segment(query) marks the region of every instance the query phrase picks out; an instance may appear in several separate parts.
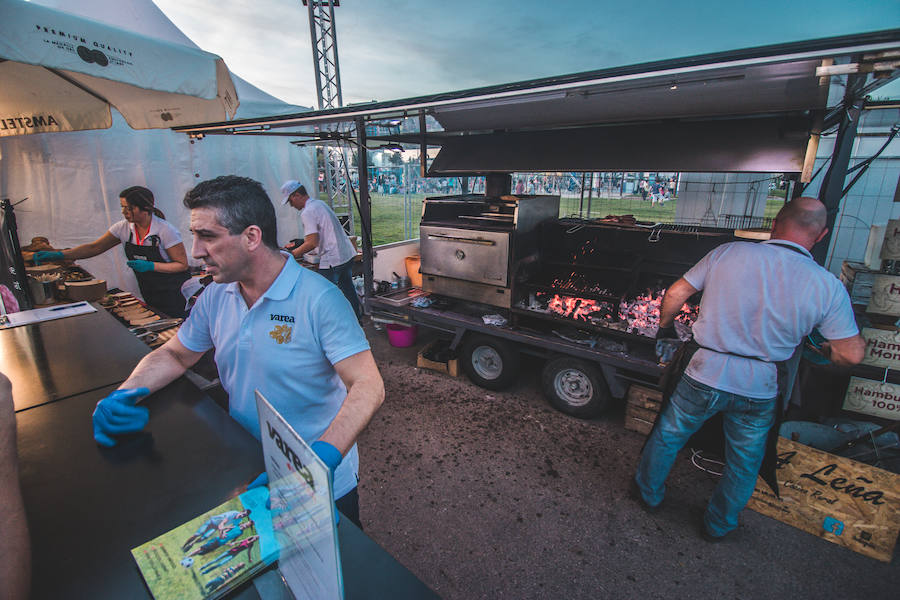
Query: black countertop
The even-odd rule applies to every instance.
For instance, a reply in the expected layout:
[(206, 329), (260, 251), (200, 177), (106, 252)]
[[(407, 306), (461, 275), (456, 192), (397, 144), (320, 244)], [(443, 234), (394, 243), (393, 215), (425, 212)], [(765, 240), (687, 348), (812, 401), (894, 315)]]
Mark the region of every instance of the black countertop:
[(78, 315), (40, 323), (0, 330), (0, 369), (11, 381), (16, 412), (124, 381), (138, 362), (151, 350), (104, 309), (98, 308), (95, 313)]
[[(264, 469), (260, 444), (209, 398), (183, 378), (145, 400), (152, 414), (146, 432), (124, 439), (112, 449), (101, 448), (94, 442), (90, 416), (97, 401), (116, 388), (117, 383), (17, 413), (18, 445), (22, 486), (32, 542), (33, 568), (32, 598), (150, 598), (129, 550), (189, 520), (242, 492), (246, 484)], [(350, 522), (343, 518), (338, 528), (346, 598), (437, 598), (435, 594)], [(263, 598), (287, 598), (269, 575)], [(260, 596), (253, 584), (236, 591), (238, 599), (251, 599)]]

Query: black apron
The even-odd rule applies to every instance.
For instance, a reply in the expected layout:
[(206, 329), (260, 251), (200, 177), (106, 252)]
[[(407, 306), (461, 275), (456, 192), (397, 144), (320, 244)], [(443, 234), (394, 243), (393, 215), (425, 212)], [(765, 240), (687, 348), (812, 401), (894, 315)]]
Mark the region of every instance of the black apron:
[[(769, 486), (776, 497), (780, 497), (776, 476), (777, 462), (777, 443), (780, 427), (792, 393), (802, 351), (802, 342), (788, 360), (774, 362), (777, 374), (777, 395), (775, 399), (775, 418), (767, 437), (765, 454), (758, 474)], [(671, 368), (664, 376), (661, 382), (663, 397), (660, 410), (660, 415), (665, 410), (693, 355), (701, 346), (691, 339), (679, 351), (673, 359)], [(701, 427), (690, 439), (686, 445), (725, 456), (724, 434), (721, 414), (718, 413), (705, 422)], [(771, 362), (761, 358), (725, 352), (703, 347), (711, 351), (766, 362)], [(769, 243), (807, 256), (808, 255), (790, 244)], [(657, 418), (653, 429), (660, 423), (661, 419)]]
[[(143, 273), (134, 271), (140, 290), (145, 302), (152, 307), (171, 317), (182, 318), (186, 316), (185, 307), (185, 300), (181, 292), (181, 285), (191, 277), (188, 271), (173, 273), (163, 273), (152, 271)], [(149, 246), (133, 244), (133, 228), (129, 235), (129, 240), (124, 243), (125, 256), (130, 260), (144, 260), (156, 263), (166, 263), (161, 254), (159, 246), (161, 242), (158, 235), (150, 235), (145, 239), (152, 244)]]

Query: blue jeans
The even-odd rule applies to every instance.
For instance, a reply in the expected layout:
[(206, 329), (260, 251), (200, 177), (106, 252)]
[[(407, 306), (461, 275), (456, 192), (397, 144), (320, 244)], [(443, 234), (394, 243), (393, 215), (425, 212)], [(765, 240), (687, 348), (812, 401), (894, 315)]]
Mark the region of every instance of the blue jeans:
[(673, 465), (677, 454), (703, 423), (718, 412), (722, 413), (726, 447), (725, 470), (709, 502), (704, 518), (705, 527), (713, 536), (722, 536), (737, 527), (739, 514), (749, 500), (756, 485), (758, 472), (765, 452), (767, 436), (775, 417), (775, 399), (756, 399), (718, 390), (683, 376), (645, 446), (635, 477), (635, 481), (645, 501), (653, 507), (662, 502), (665, 492), (665, 481)]
[(361, 313), (359, 301), (352, 279), (352, 270), (354, 258), (341, 265), (319, 270), (319, 273), (338, 286), (351, 305), (356, 316), (359, 317)]

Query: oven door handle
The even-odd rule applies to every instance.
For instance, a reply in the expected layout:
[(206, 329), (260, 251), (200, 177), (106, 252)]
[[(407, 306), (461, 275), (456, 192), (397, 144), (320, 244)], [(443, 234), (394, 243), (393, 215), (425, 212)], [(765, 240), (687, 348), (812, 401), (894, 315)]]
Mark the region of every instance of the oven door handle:
[(496, 246), (496, 242), (479, 238), (466, 238), (451, 236), (428, 234), (428, 239), (437, 241), (450, 242), (488, 246)]

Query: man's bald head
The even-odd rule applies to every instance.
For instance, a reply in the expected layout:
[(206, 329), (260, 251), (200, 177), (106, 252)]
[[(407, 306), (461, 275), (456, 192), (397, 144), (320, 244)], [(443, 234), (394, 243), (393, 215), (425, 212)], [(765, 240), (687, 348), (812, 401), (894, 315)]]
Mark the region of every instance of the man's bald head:
[(819, 200), (809, 197), (800, 197), (785, 204), (775, 218), (772, 235), (772, 239), (784, 239), (798, 243), (809, 250), (826, 234), (826, 208)]

